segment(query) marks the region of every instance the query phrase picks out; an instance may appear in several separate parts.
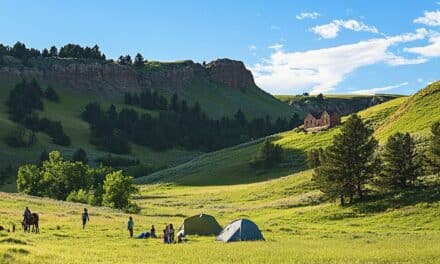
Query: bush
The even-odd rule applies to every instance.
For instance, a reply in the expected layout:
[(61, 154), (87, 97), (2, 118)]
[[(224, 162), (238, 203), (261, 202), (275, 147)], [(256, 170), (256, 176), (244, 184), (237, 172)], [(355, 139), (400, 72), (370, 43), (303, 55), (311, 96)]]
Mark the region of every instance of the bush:
[(138, 192), (138, 189), (134, 186), (133, 181), (133, 177), (125, 176), (122, 173), (122, 171), (117, 171), (107, 175), (103, 187), (104, 191), (103, 200), (103, 204), (110, 207), (120, 209), (126, 209), (130, 207), (130, 198), (132, 194)]
[(87, 204), (93, 204), (95, 199), (93, 191), (86, 191), (82, 189), (79, 189), (79, 190), (71, 192), (66, 199), (66, 201), (71, 202), (75, 202)]
[(29, 130), (23, 127), (19, 127), (16, 131), (13, 132), (5, 138), (5, 142), (8, 146), (16, 148), (25, 147), (30, 147), (34, 146), (37, 141), (37, 139), (35, 133), (31, 130)]

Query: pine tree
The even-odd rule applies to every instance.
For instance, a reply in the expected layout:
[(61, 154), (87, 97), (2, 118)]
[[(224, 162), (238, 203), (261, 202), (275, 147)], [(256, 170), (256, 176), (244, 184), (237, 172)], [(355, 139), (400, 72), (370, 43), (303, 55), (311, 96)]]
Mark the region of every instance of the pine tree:
[(53, 101), (59, 101), (59, 96), (50, 84), (45, 91), (44, 94), (44, 95), (48, 100)]
[(144, 60), (143, 56), (139, 53), (137, 53), (134, 60), (134, 64), (133, 65), (138, 68), (142, 68), (144, 65)]
[(309, 166), (309, 168), (313, 169), (319, 167), (323, 161), (324, 159), (324, 150), (321, 148), (315, 148), (317, 149), (313, 149), (308, 153), (307, 162)]
[(58, 55), (58, 51), (56, 47), (54, 46), (52, 46), (49, 51), (50, 56), (53, 57), (57, 57)]
[(78, 148), (74, 153), (72, 157), (72, 161), (77, 162), (81, 162), (85, 165), (89, 163), (88, 162), (87, 153), (82, 148)]
[(171, 98), (170, 106), (170, 110), (171, 110), (177, 113), (178, 112), (180, 111), (180, 107), (178, 97), (179, 96), (175, 93), (174, 93)]
[(266, 140), (259, 150), (257, 154), (253, 159), (249, 161), (250, 165), (254, 167), (264, 167), (268, 168), (273, 166), (278, 163), (281, 162), (282, 158), (282, 148), (280, 145), (271, 143), (269, 140)]
[(431, 130), (432, 135), (431, 138), (429, 156), (429, 165), (431, 172), (440, 176), (440, 121), (438, 121), (432, 125)]
[(420, 173), (420, 165), (418, 161), (418, 156), (416, 151), (415, 144), (409, 133), (402, 134), (404, 133), (397, 132), (397, 133), (389, 137), (384, 147), (384, 150), (382, 154), (382, 159), (383, 163), (382, 167), (382, 171), (380, 175), (380, 185), (386, 188), (393, 189), (404, 188), (410, 185), (412, 186)]
[(377, 142), (373, 136), (373, 131), (367, 128), (358, 115), (354, 114), (347, 120), (340, 133), (334, 137), (333, 144), (326, 149), (325, 154), (325, 158), (321, 165), (314, 170), (314, 180), (318, 185), (321, 191), (325, 193), (328, 198), (333, 199), (339, 198), (341, 205), (345, 205), (345, 199), (349, 197), (349, 203), (353, 202), (355, 196), (362, 198), (364, 194), (366, 184), (372, 179), (375, 172), (376, 165), (374, 153), (377, 146)]

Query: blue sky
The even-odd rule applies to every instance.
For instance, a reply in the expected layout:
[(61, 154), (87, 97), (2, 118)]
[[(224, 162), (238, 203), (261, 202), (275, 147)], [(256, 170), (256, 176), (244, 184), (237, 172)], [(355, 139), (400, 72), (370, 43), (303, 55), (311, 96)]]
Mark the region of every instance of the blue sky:
[(226, 57), (243, 61), (254, 74), (257, 84), (266, 91), (275, 94), (296, 94), (304, 92), (323, 93), (393, 93), (410, 94), (439, 78), (440, 54), (440, 2), (436, 1), (243, 1), (226, 0), (222, 1), (90, 1), (0, 1), (0, 43), (11, 45), (18, 40), (39, 49), (53, 45), (59, 46), (69, 43), (88, 45), (98, 44), (108, 57), (115, 58), (122, 54), (135, 54), (140, 51), (147, 60), (171, 61), (189, 59), (199, 62)]

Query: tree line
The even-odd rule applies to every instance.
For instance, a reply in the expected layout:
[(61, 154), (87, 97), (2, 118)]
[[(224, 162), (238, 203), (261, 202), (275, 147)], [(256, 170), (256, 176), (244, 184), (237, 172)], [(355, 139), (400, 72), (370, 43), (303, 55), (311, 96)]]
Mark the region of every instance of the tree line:
[(44, 91), (36, 80), (34, 78), (29, 82), (23, 79), (21, 82), (17, 83), (15, 87), (11, 90), (7, 99), (6, 104), (10, 119), (20, 124), (20, 127), (5, 139), (8, 145), (14, 147), (29, 147), (35, 144), (36, 140), (35, 132), (41, 132), (45, 133), (51, 137), (54, 144), (65, 146), (69, 146), (71, 143), (70, 139), (64, 131), (61, 122), (57, 121), (53, 121), (47, 118), (40, 118), (36, 110), (44, 110), (43, 98), (53, 101), (59, 101), (59, 96), (53, 88), (49, 85)]
[(63, 46), (58, 49), (56, 46), (52, 46), (49, 48), (45, 48), (40, 51), (40, 50), (33, 48), (27, 48), (25, 44), (18, 41), (13, 46), (9, 46), (0, 44), (0, 57), (5, 56), (11, 56), (26, 61), (30, 58), (41, 57), (50, 57), (71, 58), (75, 58), (90, 59), (103, 61), (107, 60), (105, 54), (101, 52), (99, 46), (95, 44), (92, 48), (87, 46), (83, 47), (77, 44), (68, 44)]
[(420, 176), (430, 173), (440, 176), (440, 121), (433, 124), (431, 131), (430, 148), (426, 155), (416, 148), (415, 141), (409, 133), (402, 133), (398, 132), (390, 136), (383, 147), (379, 148), (377, 140), (373, 136), (373, 130), (366, 127), (360, 117), (354, 114), (349, 118), (341, 129), (341, 133), (335, 136), (331, 145), (325, 149), (320, 148), (310, 151), (308, 160), (310, 167), (314, 168), (313, 179), (325, 196), (333, 200), (339, 199), (340, 205), (351, 204), (357, 199), (362, 199), (368, 190), (367, 186), (375, 186), (382, 190), (399, 191), (414, 187), (417, 183), (421, 185)]
[[(101, 61), (106, 61), (106, 55), (101, 51), (99, 46), (95, 45), (91, 47), (70, 43), (60, 47), (52, 46), (49, 48), (44, 48), (41, 50), (33, 48), (28, 48), (23, 42), (18, 41), (12, 46), (4, 45), (0, 43), (0, 65), (5, 64), (4, 56), (11, 56), (20, 59), (25, 64), (27, 64), (30, 58), (66, 58), (89, 59)], [(137, 68), (141, 68), (147, 60), (139, 53), (137, 53), (133, 61), (130, 55), (121, 55), (115, 62), (121, 65), (133, 66)], [(112, 62), (114, 60), (108, 60)]]
[(133, 178), (128, 176), (123, 175), (122, 171), (116, 171), (112, 168), (102, 166), (95, 168), (88, 166), (81, 161), (73, 161), (65, 160), (58, 151), (52, 151), (41, 161), (40, 165), (30, 164), (23, 165), (19, 167), (17, 177), (17, 187), (19, 191), (31, 195), (53, 198), (54, 199), (85, 203), (98, 206), (103, 205), (114, 208), (132, 211), (137, 209), (135, 205), (130, 202), (130, 197), (138, 191), (133, 182)]
[[(130, 150), (129, 141), (158, 150), (162, 150), (179, 146), (189, 149), (197, 149), (203, 151), (211, 151), (216, 150), (282, 131), (290, 130), (302, 122), (296, 114), (289, 121), (285, 118), (279, 118), (272, 122), (269, 116), (265, 118), (256, 118), (248, 121), (242, 111), (238, 110), (232, 118), (226, 117), (216, 120), (209, 117), (201, 110), (200, 106), (197, 102), (192, 106), (188, 106), (184, 100), (179, 100), (177, 95), (173, 95), (171, 102), (159, 107), (163, 110), (166, 105), (168, 110), (160, 111), (156, 117), (146, 113), (138, 113), (135, 109), (123, 108), (118, 112), (113, 104), (104, 110), (99, 103), (94, 102), (88, 104), (82, 114), (82, 118), (89, 123), (92, 134), (91, 142), (110, 152), (118, 154), (128, 154)], [(139, 103), (148, 109), (156, 109), (157, 103), (148, 104), (144, 100), (140, 99)], [(147, 98), (142, 95), (138, 98)]]

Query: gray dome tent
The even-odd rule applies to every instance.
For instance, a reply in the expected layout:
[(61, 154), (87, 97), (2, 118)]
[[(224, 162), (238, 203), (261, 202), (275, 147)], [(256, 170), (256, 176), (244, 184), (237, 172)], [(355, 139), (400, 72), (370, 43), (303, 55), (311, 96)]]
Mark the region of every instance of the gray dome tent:
[(196, 215), (185, 219), (182, 225), (179, 230), (179, 234), (181, 232), (185, 235), (217, 235), (221, 232), (222, 228), (214, 217), (210, 215), (204, 214), (199, 214), (201, 215)]
[(217, 240), (225, 242), (241, 241), (245, 241), (264, 240), (264, 238), (261, 233), (257, 225), (253, 222), (247, 219), (240, 219), (234, 221), (224, 228), (223, 230), (217, 238)]

